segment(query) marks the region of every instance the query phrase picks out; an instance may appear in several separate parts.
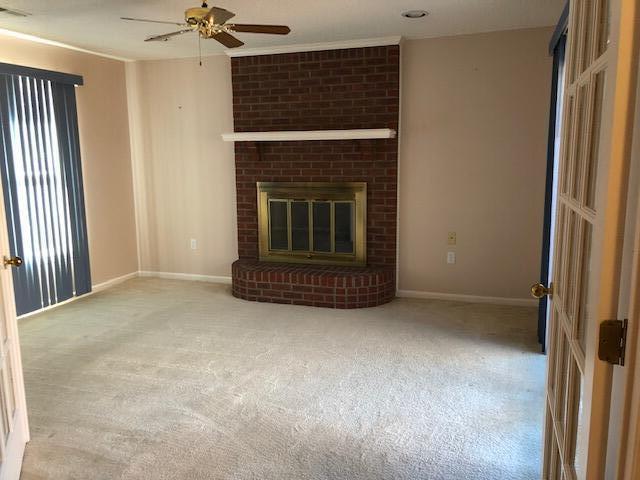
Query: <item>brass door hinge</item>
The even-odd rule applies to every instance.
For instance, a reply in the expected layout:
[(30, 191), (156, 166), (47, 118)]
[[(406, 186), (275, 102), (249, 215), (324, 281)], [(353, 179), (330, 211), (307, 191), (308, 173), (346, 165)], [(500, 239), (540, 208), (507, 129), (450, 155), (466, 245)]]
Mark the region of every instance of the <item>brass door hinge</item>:
[(600, 360), (616, 365), (624, 366), (626, 342), (628, 319), (622, 320), (608, 320), (604, 321), (600, 324), (598, 356)]

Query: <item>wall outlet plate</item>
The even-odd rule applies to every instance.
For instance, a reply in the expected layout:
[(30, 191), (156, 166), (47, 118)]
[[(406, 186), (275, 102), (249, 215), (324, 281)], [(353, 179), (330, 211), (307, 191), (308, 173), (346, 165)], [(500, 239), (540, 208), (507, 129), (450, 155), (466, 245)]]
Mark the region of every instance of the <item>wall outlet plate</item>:
[(456, 256), (455, 252), (453, 252), (449, 251), (448, 253), (447, 251), (447, 263), (450, 264), (455, 264), (456, 262)]

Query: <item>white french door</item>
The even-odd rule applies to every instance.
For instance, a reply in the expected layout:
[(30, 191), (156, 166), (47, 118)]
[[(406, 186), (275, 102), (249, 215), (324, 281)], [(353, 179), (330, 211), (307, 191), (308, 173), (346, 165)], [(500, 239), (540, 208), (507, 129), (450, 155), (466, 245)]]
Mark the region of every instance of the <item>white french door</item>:
[(623, 13), (635, 0), (574, 0), (570, 4), (558, 195), (556, 214), (553, 285), (549, 292), (551, 296), (543, 476), (546, 480), (603, 479), (605, 469), (612, 366), (598, 359), (599, 324), (604, 320), (615, 318), (617, 299), (616, 271), (619, 279), (619, 243), (624, 226), (620, 214), (626, 189), (625, 169), (626, 153), (618, 145), (631, 128), (625, 120), (623, 101), (619, 97), (632, 73), (624, 70), (629, 55), (628, 20)]
[(22, 260), (8, 259), (9, 243), (5, 215), (1, 213), (4, 207), (1, 183), (0, 185), (0, 233), (0, 480), (15, 480), (19, 479), (25, 445), (29, 438), (25, 396), (16, 312), (15, 307), (11, 268), (19, 268)]

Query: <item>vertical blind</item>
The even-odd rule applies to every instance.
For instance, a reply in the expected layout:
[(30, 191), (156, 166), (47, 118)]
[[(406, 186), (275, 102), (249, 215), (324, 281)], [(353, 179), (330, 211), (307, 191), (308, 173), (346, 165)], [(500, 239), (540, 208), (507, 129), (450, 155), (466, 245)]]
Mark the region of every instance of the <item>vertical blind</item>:
[(12, 256), (21, 256), (24, 262), (22, 267), (13, 269), (16, 308), (19, 316), (91, 291), (91, 286), (77, 121), (77, 112), (74, 85), (29, 71), (22, 74), (0, 68), (0, 117), (2, 124), (0, 139), (0, 156), (5, 208)]

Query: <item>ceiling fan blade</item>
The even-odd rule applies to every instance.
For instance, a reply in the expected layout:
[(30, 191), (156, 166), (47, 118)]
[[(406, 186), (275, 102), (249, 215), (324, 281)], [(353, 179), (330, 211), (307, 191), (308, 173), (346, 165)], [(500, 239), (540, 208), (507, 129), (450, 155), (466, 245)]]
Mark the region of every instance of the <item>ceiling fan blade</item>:
[(165, 24), (181, 26), (185, 26), (188, 24), (183, 23), (167, 21), (161, 21), (145, 19), (126, 17), (119, 17), (123, 20), (140, 22), (153, 23)]
[(286, 35), (286, 34), (290, 33), (290, 27), (283, 25), (270, 25), (248, 24), (229, 24), (228, 27), (232, 30), (238, 32), (254, 33)]
[(212, 19), (214, 23), (220, 25), (226, 23), (227, 21), (235, 16), (235, 13), (229, 11), (225, 9), (217, 7), (214, 7), (205, 15), (204, 20), (208, 22)]
[(221, 43), (228, 48), (235, 48), (244, 45), (244, 43), (235, 37), (223, 31), (216, 34), (211, 37)]
[(175, 36), (182, 35), (180, 34), (188, 33), (194, 31), (191, 29), (185, 29), (178, 31), (160, 35), (150, 37), (145, 40), (146, 42), (153, 41), (166, 41)]
[(4, 13), (15, 16), (20, 17), (26, 17), (32, 15), (29, 13), (17, 10), (6, 8), (4, 7), (0, 7), (0, 13)]

